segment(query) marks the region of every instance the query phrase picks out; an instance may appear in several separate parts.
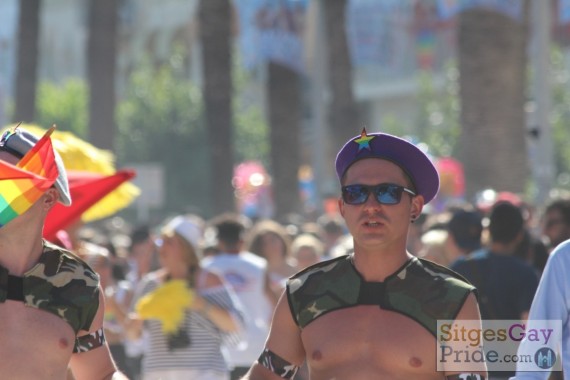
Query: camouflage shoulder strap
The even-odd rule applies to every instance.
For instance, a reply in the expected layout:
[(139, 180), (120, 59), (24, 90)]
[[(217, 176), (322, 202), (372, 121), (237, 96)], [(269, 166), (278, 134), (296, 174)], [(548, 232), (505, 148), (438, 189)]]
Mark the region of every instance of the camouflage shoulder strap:
[(299, 327), (303, 328), (319, 317), (333, 311), (364, 304), (374, 305), (403, 314), (415, 320), (427, 329), (435, 336), (437, 319), (455, 319), (466, 298), (475, 289), (466, 280), (451, 270), (428, 261), (415, 258), (408, 260), (401, 268), (381, 282), (366, 282), (352, 264), (351, 256), (341, 256), (341, 257), (312, 266), (290, 278), (287, 284), (287, 295), (292, 315)]
[(47, 311), (60, 317), (70, 324), (76, 334), (81, 330), (89, 330), (99, 306), (99, 277), (85, 262), (67, 250), (46, 242), (43, 252), (37, 264), (23, 276), (23, 291), (24, 301), (27, 306)]

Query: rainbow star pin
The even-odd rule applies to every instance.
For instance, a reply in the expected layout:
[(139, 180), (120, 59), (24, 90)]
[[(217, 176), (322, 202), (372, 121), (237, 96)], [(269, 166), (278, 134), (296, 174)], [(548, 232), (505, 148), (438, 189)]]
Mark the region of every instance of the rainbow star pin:
[(370, 141), (376, 137), (377, 136), (368, 136), (365, 128), (363, 128), (363, 129), (360, 136), (361, 137), (354, 140), (353, 141), (359, 145), (358, 152), (359, 152), (364, 149), (371, 150), (370, 143)]

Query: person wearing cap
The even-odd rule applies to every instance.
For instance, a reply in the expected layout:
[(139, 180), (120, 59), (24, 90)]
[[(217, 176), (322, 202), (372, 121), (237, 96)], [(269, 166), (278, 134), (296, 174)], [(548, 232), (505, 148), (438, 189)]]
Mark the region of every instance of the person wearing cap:
[[(229, 380), (229, 368), (222, 352), (222, 344), (234, 345), (241, 343), (242, 310), (236, 297), (231, 290), (218, 275), (201, 267), (199, 249), (202, 237), (202, 221), (197, 216), (180, 216), (171, 219), (161, 230), (160, 238), (156, 240), (161, 268), (146, 275), (138, 287), (133, 300), (135, 313), (128, 314), (125, 323), (131, 339), (140, 336), (143, 331), (147, 334), (148, 342), (142, 361), (142, 380), (176, 379), (193, 380)], [(177, 320), (172, 319), (177, 315), (181, 317)]]
[[(66, 379), (69, 366), (75, 379), (127, 379), (116, 369), (103, 333), (104, 299), (98, 276), (90, 266), (71, 252), (44, 240), (42, 236), (43, 226), (49, 211), (58, 201), (69, 206), (71, 201), (65, 169), (60, 156), (54, 151), (58, 176), (53, 186), (43, 193), (29, 209), (0, 228), (0, 317), (2, 321), (0, 353), (0, 372), (4, 379)], [(0, 141), (0, 160), (15, 165), (40, 139), (22, 128), (18, 127), (4, 133)]]
[(449, 269), (416, 257), (406, 250), (409, 225), (419, 216), (425, 203), (433, 199), (439, 189), (439, 177), (430, 159), (416, 146), (400, 138), (382, 133), (367, 134), (364, 129), (361, 134), (349, 140), (340, 150), (336, 159), (336, 169), (341, 187), (341, 196), (337, 205), (355, 244), (353, 253), (314, 265), (291, 277), (276, 307), (270, 332), (264, 349), (244, 379), (268, 379), (293, 378), (299, 366), (306, 362), (312, 379), (483, 379), (487, 375), (484, 362), (453, 369), (446, 363), (437, 366), (437, 320), (450, 320), (455, 323), (471, 319), (480, 328), (480, 319), (474, 287)]

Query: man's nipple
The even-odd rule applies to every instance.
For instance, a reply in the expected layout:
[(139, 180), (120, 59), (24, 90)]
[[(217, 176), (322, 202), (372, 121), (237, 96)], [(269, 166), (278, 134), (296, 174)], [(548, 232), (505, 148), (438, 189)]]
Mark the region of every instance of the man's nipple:
[(423, 363), (422, 363), (421, 359), (420, 359), (416, 357), (411, 357), (409, 361), (410, 366), (414, 368), (418, 368), (422, 366)]
[(312, 354), (312, 359), (316, 361), (320, 361), (322, 358), (322, 354), (320, 350), (314, 350)]
[(69, 346), (69, 343), (67, 339), (65, 338), (60, 338), (58, 344), (60, 348), (65, 349)]

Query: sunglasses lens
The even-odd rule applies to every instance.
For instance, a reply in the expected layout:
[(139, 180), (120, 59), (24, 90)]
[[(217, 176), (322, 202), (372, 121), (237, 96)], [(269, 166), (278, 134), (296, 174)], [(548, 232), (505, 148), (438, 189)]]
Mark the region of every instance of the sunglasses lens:
[(399, 203), (401, 198), (402, 192), (402, 188), (398, 186), (392, 185), (387, 185), (383, 186), (379, 186), (376, 190), (376, 198), (379, 203), (391, 205)]
[(365, 187), (358, 185), (351, 185), (343, 188), (342, 194), (344, 202), (351, 205), (363, 204), (367, 200), (369, 191)]

